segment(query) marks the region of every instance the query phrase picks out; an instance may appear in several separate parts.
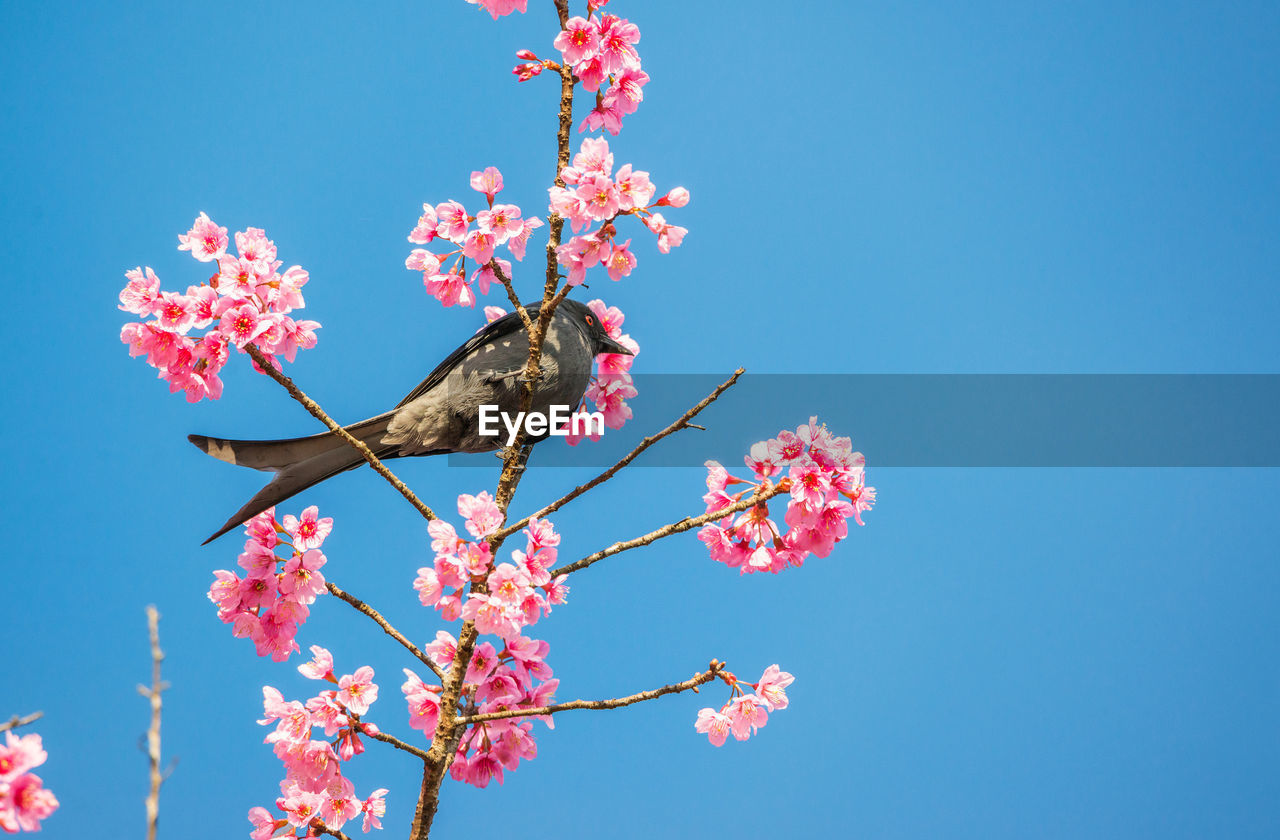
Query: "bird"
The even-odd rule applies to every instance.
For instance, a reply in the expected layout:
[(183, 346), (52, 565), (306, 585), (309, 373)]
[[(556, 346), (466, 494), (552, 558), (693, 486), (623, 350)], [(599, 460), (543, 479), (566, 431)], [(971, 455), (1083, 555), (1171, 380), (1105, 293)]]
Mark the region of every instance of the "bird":
[[(392, 409), (344, 428), (366, 444), (379, 459), (493, 451), (502, 447), (504, 437), (479, 434), (479, 406), (492, 405), (514, 417), (519, 407), (529, 347), (528, 332), (518, 312), (509, 313), (493, 321), (448, 355), (430, 374)], [(363, 456), (332, 431), (316, 435), (282, 440), (233, 440), (193, 434), (187, 440), (209, 455), (228, 463), (276, 473), (274, 478), (205, 541), (205, 545), (273, 506), (329, 478), (365, 463)], [(551, 405), (579, 407), (590, 383), (595, 356), (605, 353), (633, 355), (630, 349), (609, 336), (599, 318), (584, 303), (566, 298), (558, 305), (550, 321), (544, 341), (536, 390), (529, 411), (546, 413)], [(542, 303), (525, 307), (530, 320), (537, 321)], [(531, 443), (545, 438), (549, 434), (528, 437)]]

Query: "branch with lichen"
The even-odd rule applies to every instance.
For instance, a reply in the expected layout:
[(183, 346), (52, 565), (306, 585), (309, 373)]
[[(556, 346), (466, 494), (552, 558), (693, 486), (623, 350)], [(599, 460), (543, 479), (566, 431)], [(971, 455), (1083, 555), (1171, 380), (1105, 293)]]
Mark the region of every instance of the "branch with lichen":
[(693, 690), (719, 676), (725, 668), (725, 664), (713, 659), (706, 670), (685, 681), (623, 697), (599, 700), (577, 700), (540, 707), (511, 709), (459, 717), (455, 721), (456, 725), (465, 726), (501, 719), (551, 715), (559, 712), (578, 709), (605, 710), (615, 709), (658, 698), (670, 694)]

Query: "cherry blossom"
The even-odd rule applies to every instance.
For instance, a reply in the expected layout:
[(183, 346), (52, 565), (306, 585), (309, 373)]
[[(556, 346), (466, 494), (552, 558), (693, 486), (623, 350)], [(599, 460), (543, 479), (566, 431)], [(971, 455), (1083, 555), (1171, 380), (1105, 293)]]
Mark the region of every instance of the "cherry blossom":
[[(836, 543), (848, 536), (847, 519), (852, 518), (862, 526), (861, 514), (874, 506), (876, 488), (865, 485), (865, 457), (852, 450), (850, 438), (836, 438), (813, 417), (793, 433), (784, 429), (776, 438), (754, 444), (744, 460), (755, 481), (731, 476), (718, 462), (708, 461), (707, 494), (703, 496), (709, 514), (727, 507), (773, 479), (789, 496), (784, 518), (785, 531), (769, 516), (768, 500), (704, 526), (698, 533), (713, 559), (739, 569), (742, 574), (760, 571), (778, 572), (791, 566), (801, 566), (808, 555), (827, 557)], [(744, 484), (747, 488), (732, 495), (725, 490), (729, 484)], [(786, 476), (778, 478), (785, 467)]]
[[(298, 626), (307, 620), (310, 605), (325, 591), (325, 579), (320, 570), (328, 560), (319, 548), (332, 529), (332, 520), (318, 518), (318, 509), (313, 506), (304, 511), (301, 518), (286, 516), (283, 523), (276, 520), (274, 507), (246, 522), (245, 532), (248, 537), (238, 563), (245, 572), (245, 578), (226, 570), (217, 570), (207, 597), (217, 606), (219, 620), (232, 625), (233, 636), (252, 639), (259, 656), (269, 656), (275, 661), (283, 661), (300, 649), (295, 640)], [(303, 549), (297, 540), (303, 534), (307, 544), (317, 547)], [(289, 552), (286, 558), (276, 554), (281, 548)]]
[[(130, 356), (145, 355), (148, 363), (159, 370), (159, 377), (169, 383), (171, 392), (183, 392), (189, 402), (220, 398), (224, 387), (219, 374), (227, 362), (229, 345), (242, 351), (252, 342), (278, 367), (278, 356), (292, 362), (298, 350), (316, 346), (317, 321), (296, 320), (289, 314), (305, 306), (301, 290), (310, 277), (299, 265), (280, 273), (276, 246), (259, 227), (234, 233), (239, 256), (227, 253), (228, 233), (202, 213), (187, 234), (179, 235), (179, 250), (188, 250), (201, 262), (217, 262), (219, 272), (201, 285), (189, 286), (185, 294), (160, 290), (160, 280), (151, 268), (126, 271), (127, 284), (120, 294), (120, 309), (153, 320), (130, 323), (122, 327), (121, 340), (129, 346)], [(193, 337), (191, 331), (209, 329), (203, 336)]]
[(41, 831), (41, 821), (48, 818), (60, 805), (53, 793), (43, 786), (43, 779), (29, 771), (45, 763), (47, 756), (40, 735), (32, 733), (19, 737), (11, 729), (5, 733), (5, 743), (0, 746), (0, 830), (12, 833), (20, 831), (31, 832)]

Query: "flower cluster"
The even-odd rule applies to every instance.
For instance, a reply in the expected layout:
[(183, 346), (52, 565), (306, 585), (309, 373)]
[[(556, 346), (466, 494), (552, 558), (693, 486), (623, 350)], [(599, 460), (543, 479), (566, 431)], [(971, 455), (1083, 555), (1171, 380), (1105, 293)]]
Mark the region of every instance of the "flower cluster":
[(36, 733), (18, 737), (11, 730), (5, 732), (5, 744), (0, 747), (0, 830), (10, 833), (41, 831), (40, 821), (50, 816), (60, 805), (51, 791), (43, 787), (42, 778), (28, 771), (46, 762), (47, 752), (43, 749), (41, 737)]
[[(300, 516), (286, 515), (281, 522), (276, 520), (273, 507), (246, 522), (245, 531), (249, 538), (237, 562), (245, 571), (244, 579), (232, 571), (218, 570), (207, 597), (218, 607), (218, 617), (225, 623), (232, 624), (234, 636), (252, 638), (259, 656), (270, 655), (273, 661), (283, 661), (300, 649), (295, 640), (297, 629), (309, 616), (309, 607), (325, 589), (325, 580), (320, 570), (327, 560), (319, 548), (332, 530), (333, 519), (319, 518), (317, 506), (310, 506)], [(288, 550), (286, 558), (276, 555), (281, 548)]]
[(668, 224), (662, 214), (653, 212), (656, 207), (683, 207), (689, 202), (689, 191), (679, 186), (653, 202), (656, 191), (647, 171), (635, 170), (629, 162), (614, 172), (614, 156), (604, 138), (585, 138), (571, 164), (560, 171), (565, 186), (549, 187), (550, 211), (567, 219), (576, 235), (598, 223), (599, 227), (558, 246), (557, 261), (568, 270), (568, 285), (584, 283), (586, 269), (602, 266), (614, 282), (630, 274), (637, 264), (636, 256), (630, 251), (631, 239), (617, 244), (615, 220), (622, 215), (636, 215), (656, 237), (660, 252), (667, 253), (682, 242), (688, 229)]
[[(546, 642), (518, 635), (504, 640), (501, 652), (487, 641), (476, 646), (464, 679), (462, 698), (481, 714), (550, 705), (558, 684), (545, 660), (549, 647)], [(483, 788), (494, 778), (502, 784), (504, 771), (514, 771), (522, 760), (535, 758), (538, 750), (532, 734), (533, 720), (540, 719), (553, 728), (550, 716), (527, 716), (486, 721), (473, 724), (461, 738), (450, 771), (452, 778)], [(426, 684), (413, 672), (405, 668), (407, 679), (401, 688), (408, 702), (411, 727), (421, 729), (429, 740), (432, 736), (440, 714), (439, 699), (440, 687)], [(426, 646), (425, 651), (437, 665), (446, 669), (451, 667), (458, 642), (449, 632), (439, 631), (435, 641)]]
[[(541, 616), (550, 613), (552, 604), (564, 604), (568, 591), (563, 575), (552, 580), (548, 570), (555, 562), (560, 538), (549, 521), (532, 519), (524, 532), (527, 539), (525, 551), (513, 550), (510, 562), (496, 565), (485, 538), (498, 530), (502, 522), (502, 512), (487, 491), (477, 496), (463, 494), (458, 497), (458, 510), (475, 542), (460, 538), (452, 525), (441, 519), (432, 519), (428, 528), (436, 554), (433, 566), (420, 568), (413, 584), (423, 606), (434, 606), (448, 622), (459, 619), (474, 620), (480, 633), (492, 633), (506, 640), (517, 637), (523, 627), (536, 623)], [(470, 583), (485, 583), (484, 591), (463, 592)]]
[[(470, 181), (472, 188), (485, 195), (489, 208), (470, 216), (463, 204), (453, 199), (437, 205), (424, 204), (422, 214), (407, 238), (411, 243), (425, 245), (438, 239), (456, 247), (439, 254), (420, 248), (413, 249), (405, 263), (407, 269), (421, 272), (426, 290), (446, 307), (457, 305), (474, 307), (476, 302), (475, 287), (484, 296), (492, 283), (501, 282), (498, 273), (509, 280), (512, 272), (511, 262), (494, 256), (495, 249), (504, 245), (516, 260), (523, 260), (530, 235), (544, 223), (536, 217), (522, 218), (522, 210), (514, 204), (494, 204), (494, 198), (503, 188), (502, 174), (493, 166), (484, 170), (472, 172)], [(468, 278), (466, 261), (472, 259), (475, 269)], [(455, 258), (453, 264), (446, 269), (442, 265), (451, 258)]]
[[(360, 734), (378, 734), (377, 726), (360, 720), (378, 696), (378, 687), (373, 681), (374, 669), (363, 665), (352, 674), (335, 677), (331, 653), (318, 645), (310, 647), (314, 658), (297, 669), (308, 678), (328, 681), (338, 688), (325, 690), (305, 702), (284, 700), (280, 691), (267, 685), (263, 689), (265, 718), (258, 722), (263, 725), (277, 724), (265, 739), (286, 768), (276, 806), (282, 816), (276, 816), (261, 806), (250, 809), (248, 819), (254, 825), (253, 840), (296, 836), (296, 829), (307, 829), (305, 836), (313, 836), (312, 829), (320, 826), (336, 832), (348, 821), (363, 815), (363, 831), (381, 827), (380, 818), (385, 815), (387, 789), (378, 789), (362, 800), (355, 797), (353, 784), (343, 775), (342, 764), (365, 750)], [(313, 728), (322, 728), (327, 740), (312, 740)]]
[[(639, 28), (627, 20), (608, 14), (590, 14), (588, 18), (572, 17), (555, 39), (554, 45), (587, 91), (597, 93), (595, 106), (579, 126), (579, 132), (603, 128), (615, 136), (620, 132), (623, 117), (635, 112), (643, 98), (643, 87), (650, 78), (641, 68), (641, 61), (635, 46), (641, 36)], [(607, 84), (605, 92), (599, 92)]]
[(789, 701), (784, 690), (795, 680), (791, 674), (780, 670), (779, 666), (775, 664), (768, 667), (758, 682), (750, 685), (755, 693), (748, 693), (743, 690), (739, 681), (731, 673), (721, 672), (720, 677), (731, 686), (731, 699), (717, 711), (709, 707), (699, 710), (695, 726), (697, 732), (706, 734), (713, 745), (722, 746), (730, 733), (739, 741), (745, 740), (766, 725), (769, 713), (787, 708)]
[[(228, 233), (202, 213), (188, 233), (179, 235), (179, 250), (188, 250), (199, 262), (216, 262), (218, 271), (206, 282), (188, 288), (185, 294), (160, 290), (160, 280), (150, 267), (126, 271), (127, 284), (120, 294), (120, 309), (152, 320), (125, 324), (120, 335), (132, 356), (145, 355), (148, 363), (159, 370), (159, 377), (169, 383), (171, 392), (184, 391), (188, 402), (221, 397), (223, 385), (219, 375), (228, 358), (231, 345), (242, 351), (251, 341), (279, 368), (278, 355), (292, 362), (298, 350), (314, 347), (319, 323), (308, 320), (296, 321), (288, 314), (305, 306), (301, 290), (310, 277), (299, 265), (280, 273), (276, 246), (261, 229), (249, 228), (234, 235), (238, 256), (227, 253)], [(193, 330), (208, 329), (202, 336), (191, 335)]]
[[(789, 529), (783, 534), (769, 517), (767, 501), (703, 527), (697, 537), (707, 545), (712, 559), (740, 569), (742, 574), (763, 571), (778, 572), (789, 566), (800, 566), (809, 554), (826, 558), (837, 541), (847, 537), (847, 519), (852, 518), (862, 526), (861, 514), (874, 506), (876, 489), (865, 485), (865, 457), (853, 451), (850, 438), (835, 438), (815, 417), (792, 433), (784, 430), (776, 438), (754, 444), (744, 460), (756, 481), (731, 476), (718, 462), (708, 461), (707, 494), (703, 495), (708, 514), (725, 508), (772, 480), (790, 494), (784, 520)], [(728, 486), (745, 483), (747, 489), (730, 495)]]

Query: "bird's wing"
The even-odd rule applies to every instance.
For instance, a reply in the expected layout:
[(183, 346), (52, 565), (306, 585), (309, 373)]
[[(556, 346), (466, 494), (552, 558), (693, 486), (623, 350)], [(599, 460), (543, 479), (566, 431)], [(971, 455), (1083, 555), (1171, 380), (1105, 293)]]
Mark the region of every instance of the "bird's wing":
[[(511, 312), (489, 324), (452, 352), (416, 387), (395, 406), (397, 410), (424, 394), (443, 381), (450, 371), (469, 354), (489, 341), (499, 339), (523, 329), (523, 325), (518, 312)], [(525, 307), (526, 311), (531, 319), (536, 319), (541, 305), (540, 303)]]

